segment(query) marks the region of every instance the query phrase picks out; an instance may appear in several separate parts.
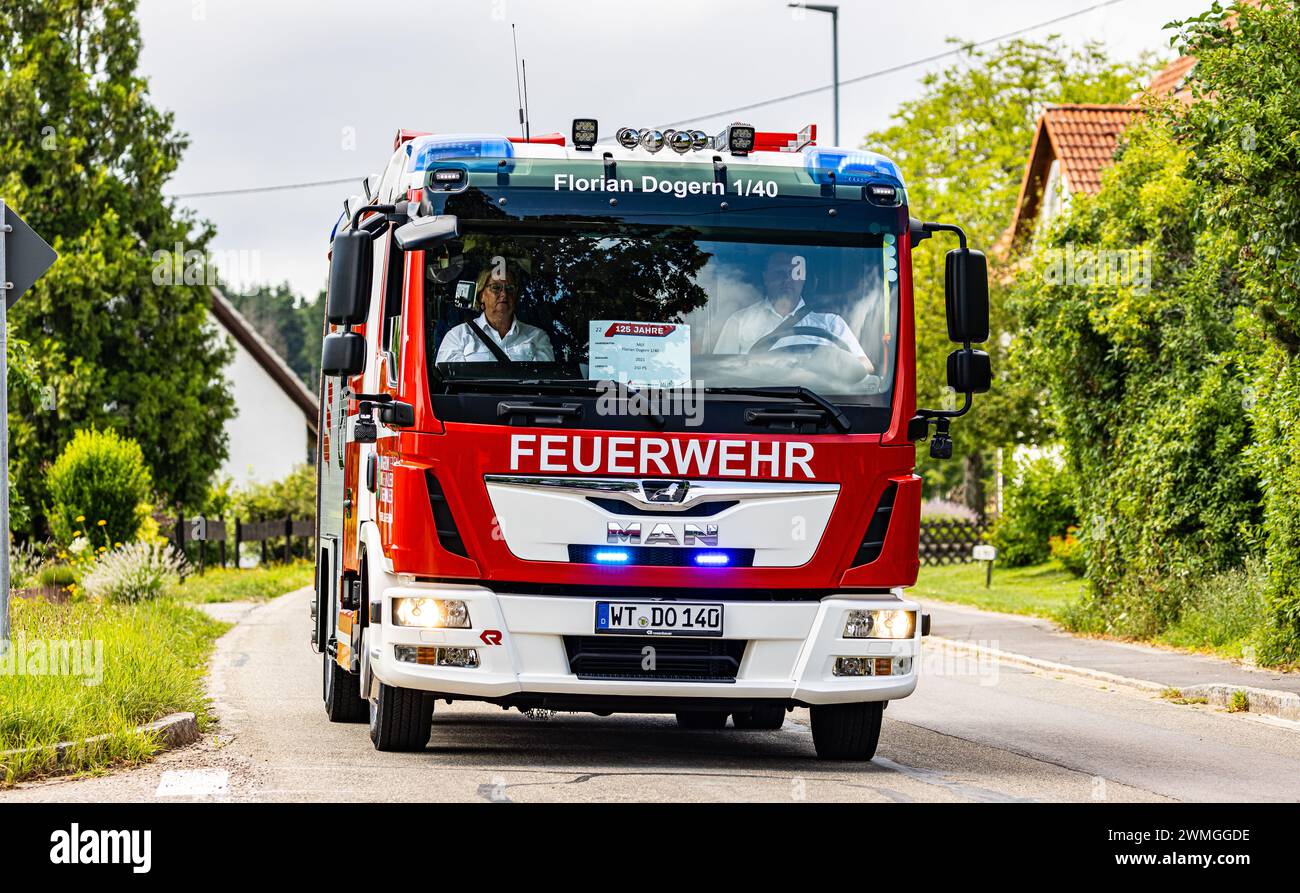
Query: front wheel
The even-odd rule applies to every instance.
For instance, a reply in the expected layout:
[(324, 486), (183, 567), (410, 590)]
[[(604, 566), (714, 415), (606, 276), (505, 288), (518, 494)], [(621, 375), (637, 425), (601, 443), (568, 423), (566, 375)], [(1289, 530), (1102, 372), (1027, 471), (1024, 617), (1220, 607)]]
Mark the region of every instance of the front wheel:
[(812, 736), (817, 755), (820, 759), (843, 761), (870, 761), (876, 752), (881, 728), (884, 702), (811, 706), (810, 710)]
[(380, 682), (378, 697), (369, 701), (370, 738), (378, 751), (418, 751), (424, 749), (431, 735), (434, 704), (433, 696), (425, 692), (391, 686)]

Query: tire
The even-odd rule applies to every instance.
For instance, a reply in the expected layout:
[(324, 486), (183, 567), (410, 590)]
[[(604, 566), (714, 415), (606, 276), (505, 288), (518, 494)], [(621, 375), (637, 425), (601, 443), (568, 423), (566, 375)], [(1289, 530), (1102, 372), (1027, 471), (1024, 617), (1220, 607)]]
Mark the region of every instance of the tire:
[(370, 736), (376, 750), (399, 752), (422, 751), (429, 742), (435, 701), (430, 693), (391, 686), (380, 682), (378, 697), (369, 702), (369, 714)]
[(690, 730), (718, 730), (724, 728), (729, 714), (721, 711), (689, 711), (675, 713), (679, 728)]
[(359, 677), (343, 669), (327, 652), (322, 655), (323, 665), (323, 693), (326, 712), (330, 721), (338, 723), (353, 723), (366, 722), (368, 714), (368, 702), (361, 697)]
[(786, 712), (784, 705), (760, 705), (748, 712), (731, 714), (735, 728), (746, 730), (777, 730), (783, 726)]
[(874, 756), (877, 748), (881, 727), (884, 702), (862, 703), (813, 706), (810, 711), (813, 742), (819, 758), (825, 760), (850, 761), (870, 761)]

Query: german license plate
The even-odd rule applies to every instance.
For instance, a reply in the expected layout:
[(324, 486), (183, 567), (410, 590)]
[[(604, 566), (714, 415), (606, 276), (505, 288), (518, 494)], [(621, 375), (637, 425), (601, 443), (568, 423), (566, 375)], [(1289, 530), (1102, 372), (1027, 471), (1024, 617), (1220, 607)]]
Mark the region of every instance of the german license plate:
[(627, 635), (719, 637), (723, 635), (723, 604), (650, 603), (628, 602), (596, 602), (595, 633)]

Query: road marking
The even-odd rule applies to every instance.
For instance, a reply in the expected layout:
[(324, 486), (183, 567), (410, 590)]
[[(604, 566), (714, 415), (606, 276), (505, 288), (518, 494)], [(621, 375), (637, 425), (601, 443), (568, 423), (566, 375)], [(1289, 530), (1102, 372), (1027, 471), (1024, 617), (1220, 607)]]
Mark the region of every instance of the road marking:
[(225, 796), (228, 788), (229, 776), (227, 770), (207, 769), (198, 770), (171, 770), (164, 772), (155, 793), (155, 797), (189, 797), (198, 799)]

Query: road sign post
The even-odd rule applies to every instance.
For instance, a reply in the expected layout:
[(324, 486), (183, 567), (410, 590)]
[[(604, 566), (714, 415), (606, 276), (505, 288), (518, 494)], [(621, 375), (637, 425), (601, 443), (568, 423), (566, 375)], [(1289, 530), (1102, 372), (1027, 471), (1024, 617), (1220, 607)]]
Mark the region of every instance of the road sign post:
[(984, 563), (986, 567), (986, 589), (991, 588), (991, 579), (993, 566), (997, 556), (997, 549), (990, 545), (982, 544), (974, 546), (972, 553), (972, 558), (976, 561)]
[(6, 241), (11, 228), (7, 221), (7, 206), (0, 198), (0, 290), (3, 298), (0, 302), (0, 472), (0, 521), (4, 534), (3, 547), (0, 551), (0, 655), (6, 654), (9, 647), (10, 633), (9, 591), (10, 585), (10, 547), (8, 457), (7, 395), (8, 350), (7, 337), (7, 309), (9, 289), (6, 261)]
[(7, 311), (48, 269), (57, 257), (56, 253), (10, 209), (0, 197), (0, 293), (4, 297), (0, 302), (0, 528), (3, 532), (3, 541), (0, 545), (0, 655), (7, 653), (10, 641), (10, 530), (8, 456), (8, 410), (7, 391), (8, 356)]

